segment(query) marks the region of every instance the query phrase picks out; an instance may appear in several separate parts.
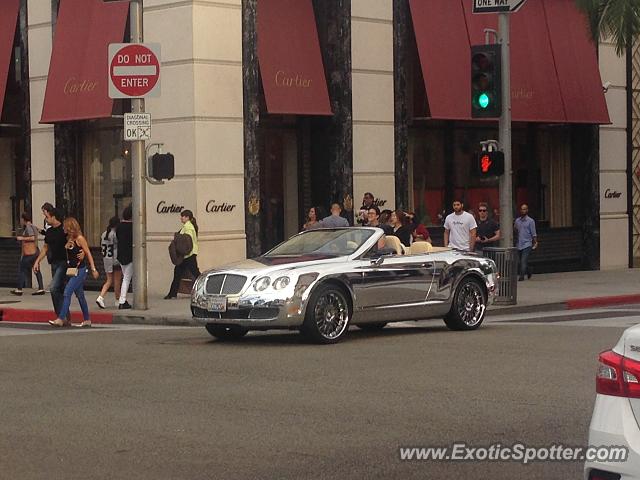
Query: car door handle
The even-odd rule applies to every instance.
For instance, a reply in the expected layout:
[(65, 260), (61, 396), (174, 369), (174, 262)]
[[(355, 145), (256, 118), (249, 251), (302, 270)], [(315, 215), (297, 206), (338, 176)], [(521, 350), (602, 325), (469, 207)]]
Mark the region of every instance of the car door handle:
[(427, 263), (423, 263), (422, 266), (424, 268), (432, 268), (434, 267), (434, 263), (432, 262), (425, 262)]

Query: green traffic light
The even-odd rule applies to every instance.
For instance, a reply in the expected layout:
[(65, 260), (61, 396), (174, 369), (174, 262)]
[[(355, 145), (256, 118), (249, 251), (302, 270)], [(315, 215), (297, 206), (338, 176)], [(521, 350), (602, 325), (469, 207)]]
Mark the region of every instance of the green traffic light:
[(490, 100), (489, 95), (486, 93), (482, 93), (478, 98), (478, 102), (479, 106), (483, 109), (485, 109), (489, 106)]

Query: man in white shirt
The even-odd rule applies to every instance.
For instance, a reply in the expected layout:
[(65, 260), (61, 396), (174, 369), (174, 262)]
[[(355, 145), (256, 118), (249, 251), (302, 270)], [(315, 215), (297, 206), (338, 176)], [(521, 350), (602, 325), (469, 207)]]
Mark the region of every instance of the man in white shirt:
[(456, 249), (466, 251), (473, 251), (475, 247), (477, 225), (474, 216), (463, 210), (464, 204), (459, 200), (455, 200), (453, 203), (454, 212), (448, 215), (445, 220), (444, 227), (444, 245)]

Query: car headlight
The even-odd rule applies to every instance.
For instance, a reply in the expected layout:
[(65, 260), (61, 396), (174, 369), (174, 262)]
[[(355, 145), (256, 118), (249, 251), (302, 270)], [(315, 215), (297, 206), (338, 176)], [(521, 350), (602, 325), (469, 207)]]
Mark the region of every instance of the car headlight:
[(261, 278), (260, 278), (254, 282), (253, 287), (255, 291), (259, 292), (263, 291), (267, 289), (271, 283), (270, 278), (268, 277), (263, 277)]
[(286, 276), (282, 276), (275, 279), (272, 285), (274, 290), (280, 290), (286, 288), (290, 283), (290, 278)]

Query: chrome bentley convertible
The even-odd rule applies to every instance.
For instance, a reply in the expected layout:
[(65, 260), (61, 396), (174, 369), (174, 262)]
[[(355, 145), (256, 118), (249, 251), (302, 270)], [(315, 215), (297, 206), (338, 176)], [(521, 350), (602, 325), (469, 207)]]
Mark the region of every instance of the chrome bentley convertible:
[(367, 329), (380, 329), (390, 322), (416, 320), (439, 317), (453, 330), (473, 330), (481, 325), (488, 305), (494, 298), (497, 275), (495, 262), (487, 258), (446, 248), (431, 247), (428, 242), (417, 242), (405, 249), (396, 237), (385, 236), (381, 229), (368, 227), (311, 230), (297, 234), (260, 257), (203, 273), (195, 282), (192, 290), (191, 309), (194, 319), (204, 324), (210, 334), (220, 339), (239, 338), (251, 330), (285, 329), (298, 330), (317, 343), (333, 343), (343, 338), (351, 324)]

